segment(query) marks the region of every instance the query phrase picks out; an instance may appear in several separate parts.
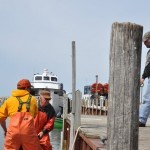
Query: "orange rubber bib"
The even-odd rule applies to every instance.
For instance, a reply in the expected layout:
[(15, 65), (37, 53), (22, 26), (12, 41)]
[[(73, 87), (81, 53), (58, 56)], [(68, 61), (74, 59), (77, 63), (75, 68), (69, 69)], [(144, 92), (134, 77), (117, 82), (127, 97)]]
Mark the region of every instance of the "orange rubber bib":
[(4, 150), (19, 150), (20, 146), (22, 145), (23, 150), (41, 150), (41, 149), (38, 137), (37, 138), (37, 134), (35, 130), (34, 123), (33, 119), (29, 112), (17, 112), (11, 119), (9, 124), (7, 134), (5, 139)]

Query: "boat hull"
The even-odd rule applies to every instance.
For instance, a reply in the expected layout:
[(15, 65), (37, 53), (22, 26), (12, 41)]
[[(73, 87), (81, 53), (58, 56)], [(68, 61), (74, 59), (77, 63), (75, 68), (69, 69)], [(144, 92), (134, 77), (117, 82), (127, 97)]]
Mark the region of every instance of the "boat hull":
[(63, 119), (61, 118), (56, 118), (54, 124), (54, 129), (62, 129), (63, 127)]

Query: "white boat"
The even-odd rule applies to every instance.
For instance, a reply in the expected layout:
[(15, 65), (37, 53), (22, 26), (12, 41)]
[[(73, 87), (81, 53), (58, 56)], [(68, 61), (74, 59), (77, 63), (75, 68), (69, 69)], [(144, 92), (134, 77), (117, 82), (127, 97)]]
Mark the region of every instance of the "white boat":
[(60, 108), (63, 107), (63, 95), (65, 92), (63, 89), (63, 84), (58, 82), (58, 76), (52, 73), (53, 72), (49, 73), (48, 70), (49, 69), (44, 69), (44, 72), (41, 74), (34, 74), (33, 78), (33, 82), (32, 80), (31, 85), (33, 86), (32, 91), (34, 96), (39, 96), (39, 91), (45, 89), (50, 91), (52, 99), (50, 101), (51, 104), (54, 108), (57, 115), (59, 111), (60, 113)]

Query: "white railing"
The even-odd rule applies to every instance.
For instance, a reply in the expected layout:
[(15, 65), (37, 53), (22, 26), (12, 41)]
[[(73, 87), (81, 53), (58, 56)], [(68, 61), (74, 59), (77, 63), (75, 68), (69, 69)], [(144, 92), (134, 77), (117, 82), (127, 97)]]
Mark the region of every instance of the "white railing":
[(97, 98), (89, 99), (82, 99), (81, 108), (82, 106), (82, 114), (89, 115), (87, 114), (92, 115), (105, 115), (107, 114), (108, 106), (108, 98), (107, 100), (105, 96), (98, 96)]

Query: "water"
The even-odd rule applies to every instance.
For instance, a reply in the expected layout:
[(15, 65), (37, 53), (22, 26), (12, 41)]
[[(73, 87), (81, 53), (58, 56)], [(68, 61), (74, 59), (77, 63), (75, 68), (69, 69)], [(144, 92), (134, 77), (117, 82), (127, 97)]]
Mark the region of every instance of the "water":
[[(57, 129), (53, 129), (55, 130), (51, 131), (50, 136), (51, 142), (53, 149), (54, 150), (61, 150), (61, 131), (63, 130)], [(0, 150), (3, 150), (4, 139), (4, 135), (3, 130), (0, 126)]]
[(57, 129), (53, 129), (55, 130), (51, 131), (50, 136), (51, 142), (53, 149), (54, 150), (61, 150), (61, 131), (63, 130)]
[(0, 150), (3, 150), (4, 137), (4, 133), (2, 128), (0, 126)]

